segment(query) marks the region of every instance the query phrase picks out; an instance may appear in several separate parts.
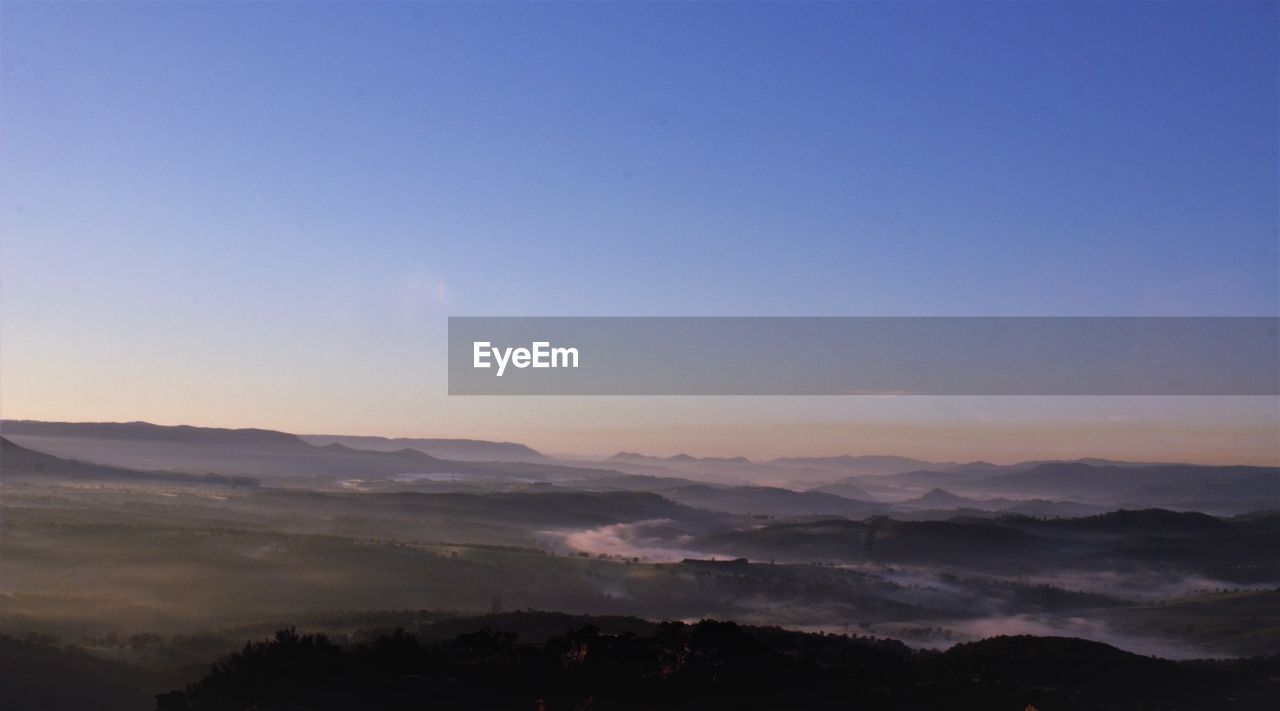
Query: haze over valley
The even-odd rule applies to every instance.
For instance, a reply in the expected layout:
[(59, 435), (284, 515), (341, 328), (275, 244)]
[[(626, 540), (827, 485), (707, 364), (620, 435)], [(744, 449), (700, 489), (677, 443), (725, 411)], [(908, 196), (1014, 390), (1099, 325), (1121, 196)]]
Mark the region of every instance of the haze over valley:
[(76, 646), (96, 657), (139, 665), (171, 684), (242, 642), (288, 624), (340, 636), (397, 626), (427, 631), (451, 618), (524, 610), (659, 620), (731, 619), (743, 624), (894, 639), (917, 650), (939, 650), (1000, 635), (1062, 636), (1101, 642), (1128, 652), (1176, 660), (1244, 657), (1280, 651), (1280, 468), (1091, 460), (1026, 462), (1012, 465), (926, 461), (882, 455), (777, 459), (649, 457), (628, 452), (597, 461), (557, 461), (520, 444), (429, 439), (398, 440), (124, 423), (4, 422), (0, 460), (4, 573), (0, 586), (0, 628), (11, 637)]

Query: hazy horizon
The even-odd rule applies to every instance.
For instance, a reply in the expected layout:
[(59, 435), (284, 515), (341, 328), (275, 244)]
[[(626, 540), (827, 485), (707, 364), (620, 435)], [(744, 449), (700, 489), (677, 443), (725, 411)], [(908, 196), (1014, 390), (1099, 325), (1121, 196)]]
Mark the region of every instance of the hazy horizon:
[[(464, 439), (523, 444), (549, 457), (598, 461), (623, 451), (661, 458), (684, 454), (700, 458), (745, 457), (756, 462), (788, 457), (897, 456), (936, 462), (984, 462), (1008, 464), (1040, 460), (1110, 459), (1119, 461), (1230, 465), (1280, 466), (1280, 446), (1272, 436), (1279, 426), (1259, 426), (1256, 439), (1272, 446), (1253, 456), (1241, 448), (1206, 455), (1201, 448), (1174, 445), (1188, 432), (1165, 426), (1159, 434), (1172, 439), (1157, 447), (1148, 443), (1133, 446), (1134, 428), (1115, 420), (1100, 424), (1081, 423), (1066, 427), (1079, 441), (1073, 448), (1052, 448), (1033, 443), (999, 449), (975, 447), (973, 441), (987, 442), (1008, 438), (1009, 442), (1041, 430), (1040, 422), (1019, 428), (1014, 424), (975, 423), (966, 428), (949, 425), (899, 429), (893, 437), (885, 436), (890, 426), (867, 423), (815, 427), (813, 423), (797, 425), (780, 432), (776, 426), (766, 428), (774, 443), (762, 432), (745, 434), (740, 426), (721, 429), (724, 440), (753, 442), (735, 449), (696, 425), (683, 427), (678, 439), (689, 446), (673, 444), (670, 430), (645, 433), (591, 430), (545, 433), (527, 431), (529, 437), (463, 432), (389, 432), (366, 429), (351, 431), (316, 431), (269, 426), (259, 423), (210, 423), (147, 420), (143, 418), (109, 420), (12, 417), (6, 414), (1, 419), (49, 422), (142, 422), (155, 425), (274, 430), (302, 436), (364, 436), (368, 437)], [(920, 440), (936, 438), (940, 433), (965, 442), (920, 447)], [(582, 449), (559, 449), (557, 443), (567, 441), (583, 442)], [(816, 430), (835, 442), (824, 444), (812, 434)], [(811, 441), (809, 448), (796, 448), (797, 438)]]

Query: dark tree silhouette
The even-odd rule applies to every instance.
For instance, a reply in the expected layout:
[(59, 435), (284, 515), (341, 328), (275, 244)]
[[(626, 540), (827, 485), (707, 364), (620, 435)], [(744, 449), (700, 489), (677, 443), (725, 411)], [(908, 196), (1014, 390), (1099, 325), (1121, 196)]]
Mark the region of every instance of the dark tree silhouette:
[(159, 711), (330, 711), (362, 709), (621, 709), (911, 709), (926, 708), (1039, 709), (1272, 709), (1280, 698), (1280, 659), (1274, 657), (1224, 662), (1181, 663), (1133, 655), (1102, 644), (1067, 638), (1004, 637), (958, 646), (945, 653), (911, 651), (899, 642), (874, 638), (810, 634), (709, 620), (690, 625), (676, 622), (648, 626), (648, 633), (606, 633), (591, 624), (577, 626), (540, 644), (521, 644), (515, 634), (484, 622), (522, 623), (523, 612), (481, 618), (477, 630), (426, 645), (401, 629), (363, 644), (340, 646), (321, 636), (284, 629), (269, 640), (249, 643), (185, 689), (157, 696)]

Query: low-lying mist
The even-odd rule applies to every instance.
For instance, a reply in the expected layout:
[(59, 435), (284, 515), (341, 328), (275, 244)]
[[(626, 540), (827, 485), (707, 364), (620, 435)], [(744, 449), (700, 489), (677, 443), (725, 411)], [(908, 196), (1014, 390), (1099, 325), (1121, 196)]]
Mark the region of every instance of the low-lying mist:
[[(998, 635), (1066, 636), (1102, 642), (1136, 653), (1178, 660), (1280, 652), (1280, 505), (1266, 495), (1269, 471), (1170, 468), (1167, 488), (1149, 488), (1158, 471), (1085, 471), (1085, 478), (1131, 477), (1123, 486), (1099, 486), (1090, 497), (1035, 498), (1042, 488), (1067, 491), (1062, 478), (1079, 475), (1081, 466), (885, 471), (917, 461), (875, 460), (876, 473), (848, 474), (844, 460), (770, 463), (634, 460), (595, 463), (444, 461), (398, 451), (369, 451), (257, 434), (250, 447), (216, 438), (198, 443), (113, 440), (99, 461), (91, 438), (45, 436), (27, 438), (50, 452), (5, 442), (0, 483), (0, 633), (77, 644), (97, 655), (155, 666), (199, 661), (236, 636), (296, 623), (347, 635), (399, 621), (529, 609), (662, 620), (732, 619), (751, 624), (895, 638), (917, 648), (941, 648)], [(1208, 514), (1184, 507), (1131, 506), (1107, 492), (1179, 499), (1216, 475), (1224, 483)], [(734, 467), (757, 467), (756, 477), (804, 473), (791, 488), (736, 484), (725, 480)], [(121, 464), (163, 461), (184, 460), (183, 470), (131, 469)], [(124, 643), (150, 634), (182, 644)]]

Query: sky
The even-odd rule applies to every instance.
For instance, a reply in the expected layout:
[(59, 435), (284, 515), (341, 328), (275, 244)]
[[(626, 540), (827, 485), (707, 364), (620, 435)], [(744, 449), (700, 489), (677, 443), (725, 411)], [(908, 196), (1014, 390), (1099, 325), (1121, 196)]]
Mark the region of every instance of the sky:
[(1272, 398), (466, 398), (446, 395), (444, 326), (448, 315), (1280, 315), (1280, 68), (1276, 3), (427, 4), (4, 3), (0, 11), (0, 411), (6, 417), (269, 427), (299, 432), (475, 437), (523, 441), (555, 453), (606, 454), (616, 450), (751, 456), (886, 452), (953, 458), (1086, 455), (1280, 463), (1280, 404)]

